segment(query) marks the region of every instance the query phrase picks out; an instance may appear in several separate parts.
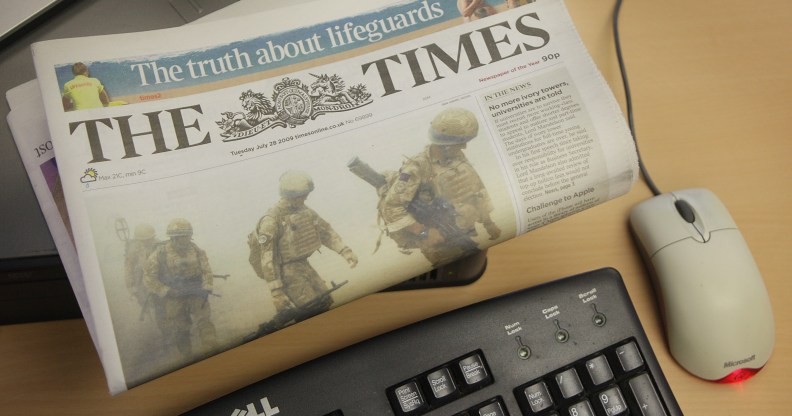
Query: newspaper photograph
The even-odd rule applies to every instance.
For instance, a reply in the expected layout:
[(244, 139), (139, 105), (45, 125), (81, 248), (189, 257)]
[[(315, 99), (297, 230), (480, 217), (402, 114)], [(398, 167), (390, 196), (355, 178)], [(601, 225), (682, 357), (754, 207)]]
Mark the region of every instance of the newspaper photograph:
[(521, 5), (495, 1), (469, 9), (465, 1), (376, 1), (365, 6), (341, 0), (333, 11), (319, 13), (307, 3), (264, 13), (158, 31), (42, 42), (32, 45), (35, 64), (99, 351), (111, 393), (115, 394), (202, 359), (441, 266), (628, 192), (638, 175), (635, 148), (620, 109), (579, 38), (562, 0), (541, 0)]

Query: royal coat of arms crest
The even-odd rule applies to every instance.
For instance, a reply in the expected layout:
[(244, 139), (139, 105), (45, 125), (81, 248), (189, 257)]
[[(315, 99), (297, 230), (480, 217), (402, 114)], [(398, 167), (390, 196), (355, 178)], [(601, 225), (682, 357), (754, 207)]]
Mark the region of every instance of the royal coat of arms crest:
[(347, 88), (342, 78), (336, 74), (311, 74), (315, 79), (309, 86), (300, 80), (285, 77), (273, 86), (273, 94), (269, 99), (264, 93), (247, 90), (241, 93), (240, 97), (242, 112), (227, 111), (222, 113), (222, 119), (216, 122), (222, 131), (223, 141), (232, 141), (244, 139), (255, 135), (265, 130), (277, 127), (296, 127), (327, 113), (348, 111), (356, 109), (371, 103), (372, 99), (365, 85), (359, 84)]

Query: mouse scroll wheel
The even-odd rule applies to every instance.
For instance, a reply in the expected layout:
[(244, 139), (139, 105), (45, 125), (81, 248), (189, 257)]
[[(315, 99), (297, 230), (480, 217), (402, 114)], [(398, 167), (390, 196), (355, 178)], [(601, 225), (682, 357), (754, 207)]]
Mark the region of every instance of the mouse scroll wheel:
[(692, 207), (686, 201), (682, 200), (675, 200), (674, 204), (677, 210), (684, 220), (689, 223), (694, 223), (696, 219), (694, 211)]

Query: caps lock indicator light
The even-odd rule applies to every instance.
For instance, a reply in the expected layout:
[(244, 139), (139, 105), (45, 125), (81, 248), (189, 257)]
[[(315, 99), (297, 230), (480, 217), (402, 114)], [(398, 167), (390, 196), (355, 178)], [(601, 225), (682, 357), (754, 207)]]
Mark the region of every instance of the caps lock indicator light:
[(557, 330), (555, 334), (555, 338), (557, 342), (561, 343), (565, 343), (569, 340), (570, 336), (568, 331), (560, 327), (560, 324), (558, 320), (554, 320), (557, 327)]

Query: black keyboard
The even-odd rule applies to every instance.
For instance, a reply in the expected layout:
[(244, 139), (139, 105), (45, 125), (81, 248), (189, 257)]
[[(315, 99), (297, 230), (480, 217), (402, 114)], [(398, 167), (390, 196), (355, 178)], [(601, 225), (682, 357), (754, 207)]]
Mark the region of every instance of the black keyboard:
[(407, 326), (335, 352), (258, 382), (192, 410), (187, 415), (246, 416), (413, 416), (417, 415), (480, 416), (615, 416), (638, 415), (645, 416), (682, 415), (648, 341), (618, 272), (613, 269), (602, 269), (551, 282), (488, 300)]

